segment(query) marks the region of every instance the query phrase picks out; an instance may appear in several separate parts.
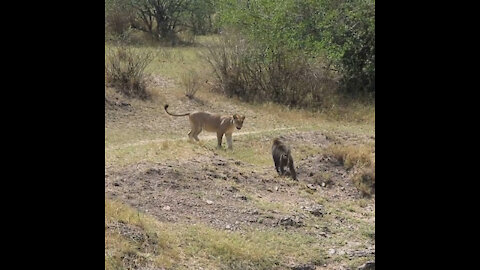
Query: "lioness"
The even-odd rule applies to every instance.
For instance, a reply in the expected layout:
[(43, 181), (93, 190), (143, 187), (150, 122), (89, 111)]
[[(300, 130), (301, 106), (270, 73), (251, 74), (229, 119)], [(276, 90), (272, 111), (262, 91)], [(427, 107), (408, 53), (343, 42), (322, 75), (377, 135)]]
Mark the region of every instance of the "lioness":
[(235, 129), (239, 130), (242, 128), (245, 117), (244, 115), (235, 114), (231, 116), (220, 116), (222, 115), (206, 112), (194, 112), (182, 114), (174, 114), (170, 113), (167, 109), (169, 105), (167, 103), (164, 107), (165, 111), (170, 115), (175, 116), (189, 116), (191, 126), (191, 130), (188, 134), (190, 140), (194, 139), (199, 142), (198, 136), (203, 129), (209, 132), (217, 132), (217, 137), (218, 143), (217, 147), (221, 149), (223, 135), (225, 134), (226, 140), (227, 138), (228, 149), (232, 149), (232, 134)]

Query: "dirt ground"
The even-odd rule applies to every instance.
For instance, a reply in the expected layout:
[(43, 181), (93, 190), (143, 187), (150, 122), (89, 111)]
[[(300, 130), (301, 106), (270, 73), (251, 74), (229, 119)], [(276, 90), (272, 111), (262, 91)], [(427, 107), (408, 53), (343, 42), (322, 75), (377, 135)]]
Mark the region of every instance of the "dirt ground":
[[(359, 219), (374, 226), (375, 197), (364, 198), (359, 190), (351, 183), (352, 172), (346, 169), (338, 160), (324, 155), (312, 154), (295, 161), (299, 181), (295, 181), (285, 176), (281, 177), (276, 174), (272, 161), (271, 165), (260, 166), (222, 155), (214, 151), (208, 151), (207, 154), (189, 156), (188, 158), (174, 159), (157, 162), (140, 161), (126, 166), (105, 166), (105, 189), (106, 197), (121, 201), (164, 222), (188, 224), (203, 223), (217, 229), (236, 231), (255, 228), (261, 230), (267, 230), (273, 227), (280, 227), (317, 236), (319, 240), (338, 237), (336, 232), (355, 229), (355, 225), (342, 215), (337, 216), (338, 210), (332, 206), (340, 203), (358, 205), (361, 200), (361, 210), (348, 213), (350, 217)], [(188, 129), (187, 119), (182, 117), (158, 117), (163, 109), (162, 103), (158, 101), (144, 101), (127, 100), (113, 92), (106, 95), (105, 114), (106, 137), (111, 130), (144, 130), (149, 136), (135, 140), (127, 139), (117, 144), (106, 144), (106, 156), (110, 149), (124, 145), (132, 146), (164, 139), (161, 135), (166, 133), (181, 135), (181, 140), (185, 140)], [(231, 104), (217, 104), (215, 100), (190, 100), (168, 91), (171, 82), (158, 80), (159, 100), (170, 103), (170, 110), (177, 113), (201, 109), (223, 113), (229, 113), (233, 111), (243, 111), (251, 117), (257, 113), (249, 108)], [(292, 151), (300, 151), (297, 145), (310, 143), (320, 148), (326, 148), (332, 144), (341, 143), (350, 144), (374, 142), (374, 137), (360, 134), (344, 134), (332, 138), (330, 133), (319, 130), (312, 131), (294, 131), (286, 133), (283, 137), (292, 147)], [(371, 239), (363, 243), (357, 243), (353, 241), (329, 253), (331, 255), (375, 258), (374, 234)], [(317, 269), (347, 269), (344, 263), (332, 260), (331, 264)], [(123, 228), (121, 224), (117, 224), (121, 230), (130, 230), (131, 235), (136, 235), (134, 228)], [(261, 123), (251, 122), (256, 128), (261, 129)], [(202, 133), (203, 138), (215, 135)], [(234, 134), (234, 143), (241, 135)], [(280, 127), (272, 125), (272, 129)], [(253, 127), (250, 132), (256, 132)]]

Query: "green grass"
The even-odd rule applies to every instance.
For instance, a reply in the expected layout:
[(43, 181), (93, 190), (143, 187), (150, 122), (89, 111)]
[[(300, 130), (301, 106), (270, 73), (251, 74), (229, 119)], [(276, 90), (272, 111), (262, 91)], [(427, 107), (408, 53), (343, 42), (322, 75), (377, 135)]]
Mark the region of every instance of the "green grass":
[[(123, 269), (126, 263), (125, 260), (126, 257), (140, 262), (140, 264), (154, 264), (163, 267), (171, 267), (175, 261), (179, 260), (180, 253), (176, 247), (175, 238), (162, 227), (153, 217), (143, 214), (132, 208), (117, 201), (105, 199), (105, 269)], [(138, 241), (122, 234), (117, 230), (107, 228), (108, 226), (119, 222), (137, 230), (144, 235), (144, 241)]]
[(280, 228), (274, 228), (267, 231), (259, 230), (248, 230), (241, 233), (214, 229), (205, 225), (199, 224), (194, 225), (161, 223), (157, 221), (152, 217), (113, 200), (105, 199), (105, 225), (120, 221), (128, 225), (140, 228), (144, 234), (155, 235), (158, 245), (154, 252), (145, 250), (145, 243), (137, 243), (117, 233), (113, 230), (106, 229), (105, 239), (106, 249), (106, 269), (117, 269), (123, 265), (122, 258), (126, 256), (143, 258), (139, 263), (150, 264), (169, 269), (185, 269), (185, 264), (200, 264), (208, 269), (287, 269), (290, 264), (295, 263), (299, 264), (308, 262), (323, 263), (325, 256), (325, 251), (320, 241), (312, 236), (284, 230)]

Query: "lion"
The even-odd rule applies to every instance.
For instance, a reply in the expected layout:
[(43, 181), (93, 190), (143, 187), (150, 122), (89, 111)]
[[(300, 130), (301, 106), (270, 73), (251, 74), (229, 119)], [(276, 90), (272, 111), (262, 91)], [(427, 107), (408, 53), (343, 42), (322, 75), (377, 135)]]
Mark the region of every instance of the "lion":
[(172, 114), (166, 109), (170, 106), (167, 104), (163, 107), (168, 114), (174, 116), (189, 116), (190, 126), (191, 124), (191, 129), (188, 135), (190, 140), (194, 139), (199, 142), (198, 136), (203, 129), (209, 132), (217, 132), (217, 137), (218, 143), (217, 148), (221, 148), (223, 135), (225, 134), (228, 146), (228, 149), (233, 149), (232, 142), (232, 134), (235, 129), (239, 130), (242, 128), (245, 117), (244, 115), (235, 114), (227, 116), (223, 116), (219, 114), (212, 113), (206, 112), (199, 112), (197, 111), (189, 113), (179, 114)]

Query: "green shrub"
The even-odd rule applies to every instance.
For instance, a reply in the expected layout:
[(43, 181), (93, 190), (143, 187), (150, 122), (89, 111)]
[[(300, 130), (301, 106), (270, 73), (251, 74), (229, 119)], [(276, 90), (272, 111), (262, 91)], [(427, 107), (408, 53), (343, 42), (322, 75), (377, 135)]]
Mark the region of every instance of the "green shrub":
[(309, 57), (322, 58), (328, 60), (327, 66), (332, 67), (342, 75), (341, 88), (346, 94), (375, 93), (375, 0), (289, 0), (279, 1), (273, 0), (239, 1), (219, 0), (218, 9), (218, 24), (225, 28), (231, 27), (239, 31), (251, 42), (257, 43), (265, 57), (269, 60), (273, 60), (280, 55), (287, 53), (295, 52), (299, 55), (289, 55), (289, 60), (302, 54)]

